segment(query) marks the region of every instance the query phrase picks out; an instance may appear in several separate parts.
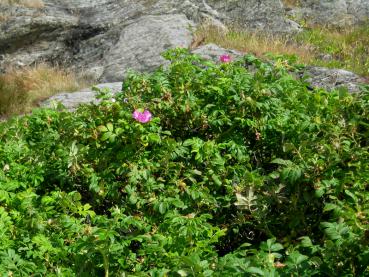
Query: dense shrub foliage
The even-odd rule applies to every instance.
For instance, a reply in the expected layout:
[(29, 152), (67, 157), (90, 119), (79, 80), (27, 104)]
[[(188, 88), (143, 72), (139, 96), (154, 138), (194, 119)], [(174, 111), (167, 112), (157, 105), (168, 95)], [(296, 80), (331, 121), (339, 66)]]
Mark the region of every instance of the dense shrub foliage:
[[(115, 96), (115, 101), (104, 101), (98, 105), (87, 105), (72, 113), (44, 109), (0, 125), (0, 272), (5, 276), (270, 276), (363, 276), (369, 274), (369, 195), (368, 191), (369, 169), (369, 93), (366, 87), (361, 94), (351, 95), (342, 90), (329, 93), (323, 90), (309, 90), (304, 82), (296, 81), (290, 72), (298, 69), (280, 58), (268, 64), (248, 55), (234, 63), (215, 64), (190, 55), (185, 50), (177, 49), (164, 54), (172, 65), (148, 75), (132, 74), (124, 83), (121, 93)], [(150, 111), (152, 115), (139, 122), (131, 116), (134, 111)], [(108, 92), (100, 92), (103, 99), (111, 98)]]

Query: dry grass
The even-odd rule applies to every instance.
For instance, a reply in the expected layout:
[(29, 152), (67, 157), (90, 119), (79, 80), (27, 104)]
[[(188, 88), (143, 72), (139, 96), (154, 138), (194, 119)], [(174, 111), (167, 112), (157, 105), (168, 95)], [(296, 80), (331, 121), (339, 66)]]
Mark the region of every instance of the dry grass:
[(54, 67), (50, 67), (45, 64), (40, 64), (36, 66), (20, 69), (11, 69), (7, 71), (7, 73), (0, 75), (0, 116), (7, 116), (15, 114), (21, 114), (29, 112), (41, 101), (61, 91), (74, 91), (89, 85), (89, 83), (81, 78), (77, 78), (76, 75), (69, 71)]
[(311, 63), (327, 67), (343, 68), (354, 72), (365, 77), (369, 77), (369, 23), (358, 27), (342, 29), (335, 29), (323, 27), (318, 27), (316, 26), (308, 29), (298, 35), (295, 39), (301, 44), (311, 44), (315, 49), (315, 53), (320, 54), (330, 55), (331, 59), (326, 61), (318, 58), (315, 58)]
[[(299, 62), (306, 64), (322, 66), (330, 68), (341, 68), (352, 71), (365, 77), (369, 77), (369, 25), (342, 30), (335, 30), (320, 26), (313, 26), (306, 29), (296, 36), (288, 37), (274, 36), (263, 34), (250, 33), (238, 28), (230, 28), (227, 32), (214, 26), (202, 25), (195, 33), (195, 38), (192, 45), (193, 48), (205, 43), (214, 43), (224, 48), (233, 49), (246, 53), (252, 53), (259, 57), (264, 57), (267, 53), (287, 55), (296, 55)], [(329, 57), (328, 59), (322, 59), (323, 55)]]
[(0, 0), (0, 4), (9, 5), (14, 5), (26, 7), (31, 8), (41, 9), (42, 8), (45, 6), (44, 2), (41, 0)]
[(307, 63), (314, 58), (314, 54), (310, 45), (305, 45), (299, 44), (290, 39), (287, 39), (282, 37), (267, 35), (261, 35), (240, 30), (236, 28), (231, 28), (226, 32), (216, 27), (207, 25), (202, 25), (195, 33), (195, 38), (192, 45), (193, 48), (205, 43), (214, 43), (224, 48), (234, 49), (244, 53), (252, 53), (257, 56), (262, 57), (269, 53), (288, 55), (297, 55), (301, 62)]
[(292, 7), (290, 8), (296, 7), (300, 5), (300, 0), (282, 0), (283, 5), (286, 7)]
[(10, 18), (8, 16), (0, 14), (0, 22), (3, 22), (8, 20)]

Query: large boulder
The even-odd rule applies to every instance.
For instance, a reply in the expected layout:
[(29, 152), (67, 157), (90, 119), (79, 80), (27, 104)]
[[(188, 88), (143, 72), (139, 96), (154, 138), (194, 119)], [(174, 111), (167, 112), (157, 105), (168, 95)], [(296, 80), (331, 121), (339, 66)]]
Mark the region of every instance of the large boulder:
[(310, 66), (305, 69), (302, 75), (307, 78), (306, 81), (311, 84), (312, 88), (321, 88), (325, 89), (329, 91), (334, 89), (338, 89), (341, 87), (345, 87), (350, 93), (355, 93), (360, 91), (360, 85), (367, 83), (365, 79), (359, 76), (352, 72), (346, 70), (340, 69), (331, 69), (322, 67)]
[(346, 27), (368, 22), (369, 18), (369, 0), (322, 0), (318, 1), (314, 0), (300, 0), (298, 5), (291, 9), (290, 13), (296, 20), (307, 20), (309, 23), (326, 26), (342, 27)]
[[(231, 24), (241, 26), (252, 31), (289, 34), (299, 31), (299, 26), (293, 21), (286, 18), (285, 8), (280, 0), (249, 0), (245, 1), (235, 0), (44, 0), (44, 8), (36, 8), (13, 5), (6, 5), (0, 0), (0, 72), (5, 71), (7, 67), (31, 65), (41, 61), (73, 68), (98, 81), (121, 81), (127, 70), (149, 71), (164, 63), (159, 54), (165, 49), (178, 46), (189, 47), (192, 39), (191, 30), (205, 20), (216, 25)], [(365, 0), (301, 0), (298, 9), (303, 16), (322, 23), (329, 22), (355, 23), (368, 19), (369, 9), (369, 1)]]
[(196, 49), (192, 50), (192, 53), (198, 55), (203, 58), (208, 60), (212, 60), (214, 62), (219, 62), (219, 60), (220, 56), (224, 55), (228, 55), (230, 56), (232, 60), (234, 60), (243, 56), (244, 55), (240, 52), (235, 50), (222, 48), (215, 44), (211, 43), (209, 44), (203, 45), (196, 48)]
[(120, 81), (127, 70), (132, 69), (142, 71), (149, 71), (164, 63), (159, 54), (165, 49), (178, 46), (189, 47), (192, 39), (191, 31), (196, 25), (205, 20), (220, 25), (224, 23), (235, 23), (251, 30), (267, 31), (277, 33), (290, 33), (298, 30), (297, 24), (285, 19), (283, 6), (279, 0), (251, 0), (245, 1), (221, 0), (44, 0), (44, 8), (29, 8), (20, 6), (0, 4), (0, 72), (5, 71), (8, 66), (18, 66), (29, 65), (42, 61), (74, 68), (78, 71), (98, 80), (109, 81)]
[[(99, 99), (97, 99), (95, 90), (91, 88), (86, 88), (79, 91), (70, 93), (66, 92), (62, 92), (58, 94), (51, 97), (40, 104), (43, 107), (54, 107), (58, 105), (58, 104), (62, 104), (66, 109), (70, 111), (74, 111), (79, 105), (92, 103), (96, 104), (100, 102)], [(112, 83), (105, 83), (99, 84), (93, 87), (102, 90), (107, 90), (113, 94), (121, 91), (122, 87), (122, 82), (116, 82)]]
[(104, 70), (102, 76), (105, 81), (113, 81), (121, 78), (127, 70), (133, 69), (139, 71), (151, 71), (158, 67), (159, 64), (163, 64), (164, 60), (160, 55), (164, 50), (178, 46), (185, 47), (189, 47), (192, 41), (192, 36), (189, 28), (194, 25), (184, 14), (177, 15), (142, 16), (136, 21), (125, 28), (121, 33), (117, 42), (114, 46), (107, 50), (103, 63)]
[(208, 0), (208, 3), (217, 10), (222, 12), (220, 16), (223, 20), (229, 24), (243, 27), (250, 30), (264, 32), (283, 34), (288, 34), (297, 32), (300, 30), (300, 26), (294, 21), (287, 19), (283, 5), (280, 0), (250, 0), (246, 1), (230, 0), (226, 1), (218, 0)]

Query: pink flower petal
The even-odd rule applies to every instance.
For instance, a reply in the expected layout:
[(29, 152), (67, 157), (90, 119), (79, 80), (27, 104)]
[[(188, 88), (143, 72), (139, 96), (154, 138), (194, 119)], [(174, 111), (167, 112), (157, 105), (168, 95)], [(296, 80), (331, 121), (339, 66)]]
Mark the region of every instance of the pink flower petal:
[(151, 111), (145, 110), (143, 114), (148, 121), (150, 121), (152, 117), (152, 114), (149, 112)]
[(219, 59), (220, 59), (221, 62), (226, 63), (230, 62), (231, 60), (231, 59), (230, 55), (226, 54), (225, 55), (221, 55)]
[(145, 110), (143, 113), (138, 111), (139, 110), (135, 110), (132, 115), (133, 118), (137, 121), (141, 123), (146, 123), (152, 120), (152, 115), (150, 112), (151, 111)]
[(135, 110), (132, 115), (133, 118), (137, 120), (138, 120), (140, 113), (138, 110)]

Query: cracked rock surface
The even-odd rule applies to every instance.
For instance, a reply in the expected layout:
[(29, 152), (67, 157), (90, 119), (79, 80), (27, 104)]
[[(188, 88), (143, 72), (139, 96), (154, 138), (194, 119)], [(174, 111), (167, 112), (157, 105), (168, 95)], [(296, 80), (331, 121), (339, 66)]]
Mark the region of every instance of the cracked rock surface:
[(296, 20), (306, 20), (313, 25), (318, 24), (318, 25), (339, 27), (344, 28), (359, 24), (368, 22), (369, 16), (369, 1), (367, 0), (301, 0), (297, 6), (290, 9), (289, 14)]
[(149, 71), (163, 63), (160, 53), (169, 48), (178, 46), (189, 47), (192, 40), (192, 29), (198, 24), (205, 20), (221, 25), (225, 23), (235, 23), (251, 30), (269, 31), (275, 33), (289, 33), (299, 31), (299, 25), (285, 18), (285, 13), (282, 3), (278, 0), (250, 0), (246, 1), (224, 0), (44, 0), (45, 6), (40, 9), (15, 6), (8, 6), (0, 3), (0, 17), (6, 19), (0, 20), (0, 71), (5, 71), (8, 66), (31, 65), (41, 61), (73, 68), (97, 80), (106, 82), (121, 81), (126, 71), (130, 69), (141, 71)]
[(353, 93), (360, 92), (360, 84), (368, 83), (365, 79), (352, 72), (346, 70), (340, 69), (332, 69), (321, 67), (311, 66), (306, 68), (303, 75), (307, 77), (306, 81), (311, 84), (312, 88), (322, 88), (328, 91), (342, 87), (346, 87), (349, 92)]
[[(95, 104), (99, 103), (99, 101), (96, 97), (95, 91), (91, 88), (87, 88), (76, 92), (70, 93), (64, 92), (66, 93), (60, 93), (51, 97), (45, 101), (41, 103), (41, 106), (46, 107), (56, 107), (59, 103), (63, 105), (66, 109), (70, 111), (74, 111), (79, 105), (84, 104), (94, 103)], [(94, 86), (100, 89), (107, 89), (114, 94), (122, 90), (122, 82), (115, 82), (111, 83), (104, 83)]]
[[(192, 31), (197, 25), (206, 20), (221, 28), (226, 24), (236, 24), (252, 31), (289, 34), (300, 31), (300, 26), (286, 17), (299, 19), (306, 18), (323, 24), (328, 21), (335, 24), (356, 24), (369, 19), (369, 0), (301, 0), (298, 6), (286, 9), (281, 0), (130, 0), (43, 0), (46, 5), (42, 8), (28, 8), (19, 6), (0, 4), (0, 72), (4, 72), (9, 67), (20, 67), (45, 62), (70, 68), (100, 82), (111, 82), (122, 81), (128, 70), (141, 71), (151, 71), (166, 62), (160, 55), (166, 49), (176, 47), (189, 47), (193, 39)], [(209, 56), (212, 49), (206, 49)]]

